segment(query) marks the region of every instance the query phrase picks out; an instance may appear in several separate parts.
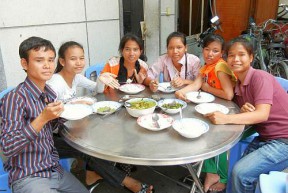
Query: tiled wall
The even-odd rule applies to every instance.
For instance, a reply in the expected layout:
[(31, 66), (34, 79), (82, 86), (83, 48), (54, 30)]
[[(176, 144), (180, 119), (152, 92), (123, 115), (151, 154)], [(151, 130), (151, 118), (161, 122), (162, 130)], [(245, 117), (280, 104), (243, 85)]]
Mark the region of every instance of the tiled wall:
[[(21, 42), (25, 39), (31, 36), (39, 36), (50, 40), (54, 45), (57, 50), (64, 41), (72, 40), (81, 43), (84, 47), (87, 66), (106, 61), (112, 56), (118, 55), (118, 45), (120, 40), (121, 12), (121, 4), (122, 0), (43, 0), (30, 0), (26, 1), (16, 0), (0, 0), (0, 49), (3, 63), (0, 68), (0, 91), (7, 86), (15, 86), (24, 80), (26, 73), (22, 70), (18, 53), (18, 49)], [(176, 30), (176, 9), (177, 0), (145, 0), (146, 15), (145, 17), (150, 36), (146, 40), (146, 51), (148, 58), (148, 64), (152, 63), (162, 54), (166, 52), (166, 39), (169, 33)], [(169, 14), (166, 13), (168, 9)], [(5, 76), (7, 84), (5, 82)]]
[(7, 84), (9, 86), (14, 86), (22, 82), (26, 75), (20, 65), (18, 51), (19, 44), (25, 39), (31, 36), (39, 36), (50, 40), (54, 45), (57, 50), (63, 42), (73, 40), (83, 44), (86, 56), (86, 65), (94, 64), (101, 61), (105, 61), (110, 57), (118, 54), (117, 48), (120, 39), (119, 8), (119, 4), (118, 0), (109, 0), (109, 4), (107, 0), (48, 0), (31, 0), (27, 1), (13, 0), (0, 0), (0, 44)]

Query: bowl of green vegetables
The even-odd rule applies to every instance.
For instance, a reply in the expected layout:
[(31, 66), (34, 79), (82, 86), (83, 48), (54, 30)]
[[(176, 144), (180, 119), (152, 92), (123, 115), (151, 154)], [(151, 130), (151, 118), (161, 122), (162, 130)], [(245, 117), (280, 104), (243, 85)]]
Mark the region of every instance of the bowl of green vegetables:
[(165, 112), (170, 114), (174, 114), (179, 113), (181, 109), (183, 109), (187, 107), (187, 103), (186, 102), (179, 99), (164, 99), (159, 101), (158, 102), (158, 106)]
[(124, 105), (125, 106), (127, 111), (130, 115), (134, 117), (138, 117), (143, 115), (152, 114), (154, 111), (157, 105), (157, 103), (154, 99), (146, 98), (132, 98), (134, 99), (127, 100)]

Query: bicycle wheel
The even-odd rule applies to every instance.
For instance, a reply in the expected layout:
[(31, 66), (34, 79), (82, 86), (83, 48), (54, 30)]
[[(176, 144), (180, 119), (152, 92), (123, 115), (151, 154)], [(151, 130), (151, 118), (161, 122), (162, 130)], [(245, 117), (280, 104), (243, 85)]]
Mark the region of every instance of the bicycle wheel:
[(252, 67), (255, 69), (261, 69), (261, 67), (260, 62), (258, 58), (255, 58), (252, 63)]
[(281, 77), (285, 79), (288, 79), (288, 65), (287, 61), (280, 61), (276, 63), (273, 68), (271, 73), (275, 76)]

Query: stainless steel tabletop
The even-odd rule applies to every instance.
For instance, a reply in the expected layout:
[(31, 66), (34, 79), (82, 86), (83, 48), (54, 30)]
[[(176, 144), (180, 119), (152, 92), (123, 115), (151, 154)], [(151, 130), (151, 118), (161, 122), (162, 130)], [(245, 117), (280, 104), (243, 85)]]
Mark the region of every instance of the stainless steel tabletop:
[[(210, 121), (200, 114), (196, 112), (194, 108), (197, 105), (193, 103), (188, 103), (187, 107), (183, 110), (183, 117), (200, 119), (208, 123), (210, 128), (208, 132), (198, 138), (192, 139), (185, 138), (178, 134), (172, 127), (159, 131), (151, 131), (141, 127), (136, 122), (137, 119), (130, 116), (124, 107), (120, 111), (102, 119), (103, 115), (93, 114), (79, 121), (69, 121), (65, 123), (66, 129), (63, 129), (59, 132), (70, 145), (79, 150), (92, 156), (112, 161), (138, 165), (150, 165), (154, 166), (171, 165), (177, 165), (195, 162), (210, 158), (228, 150), (239, 141), (241, 135), (244, 129), (244, 125), (212, 125)], [(112, 100), (117, 101), (126, 94), (119, 91), (112, 91), (105, 95), (101, 94), (96, 95), (97, 101), (108, 100)], [(238, 112), (239, 108), (232, 102), (217, 98), (214, 102), (230, 107), (230, 113)], [(155, 93), (164, 98), (175, 98), (174, 94)], [(147, 87), (141, 94), (150, 98), (152, 94)], [(175, 120), (180, 118), (179, 114), (171, 115)], [(158, 108), (156, 112), (160, 111)]]

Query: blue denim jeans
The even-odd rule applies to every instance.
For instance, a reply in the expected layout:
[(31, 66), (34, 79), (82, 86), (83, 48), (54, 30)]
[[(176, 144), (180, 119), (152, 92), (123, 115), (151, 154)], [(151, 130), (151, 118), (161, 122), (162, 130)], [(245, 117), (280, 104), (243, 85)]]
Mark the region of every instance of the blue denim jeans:
[(39, 177), (29, 176), (18, 180), (12, 183), (12, 192), (15, 193), (40, 193), (38, 192), (45, 193), (59, 193), (57, 192), (66, 193), (89, 193), (89, 192), (81, 182), (74, 176), (70, 173), (64, 171), (64, 174), (62, 178), (61, 178), (59, 173), (55, 172), (52, 172), (52, 176), (49, 178)]
[(233, 169), (232, 174), (232, 187), (233, 193), (254, 193), (258, 179), (260, 174), (264, 173), (268, 174), (270, 170), (271, 171), (281, 171), (288, 167), (288, 144), (285, 143), (278, 140), (260, 141), (257, 136), (248, 146), (244, 153), (243, 157), (236, 163)]

